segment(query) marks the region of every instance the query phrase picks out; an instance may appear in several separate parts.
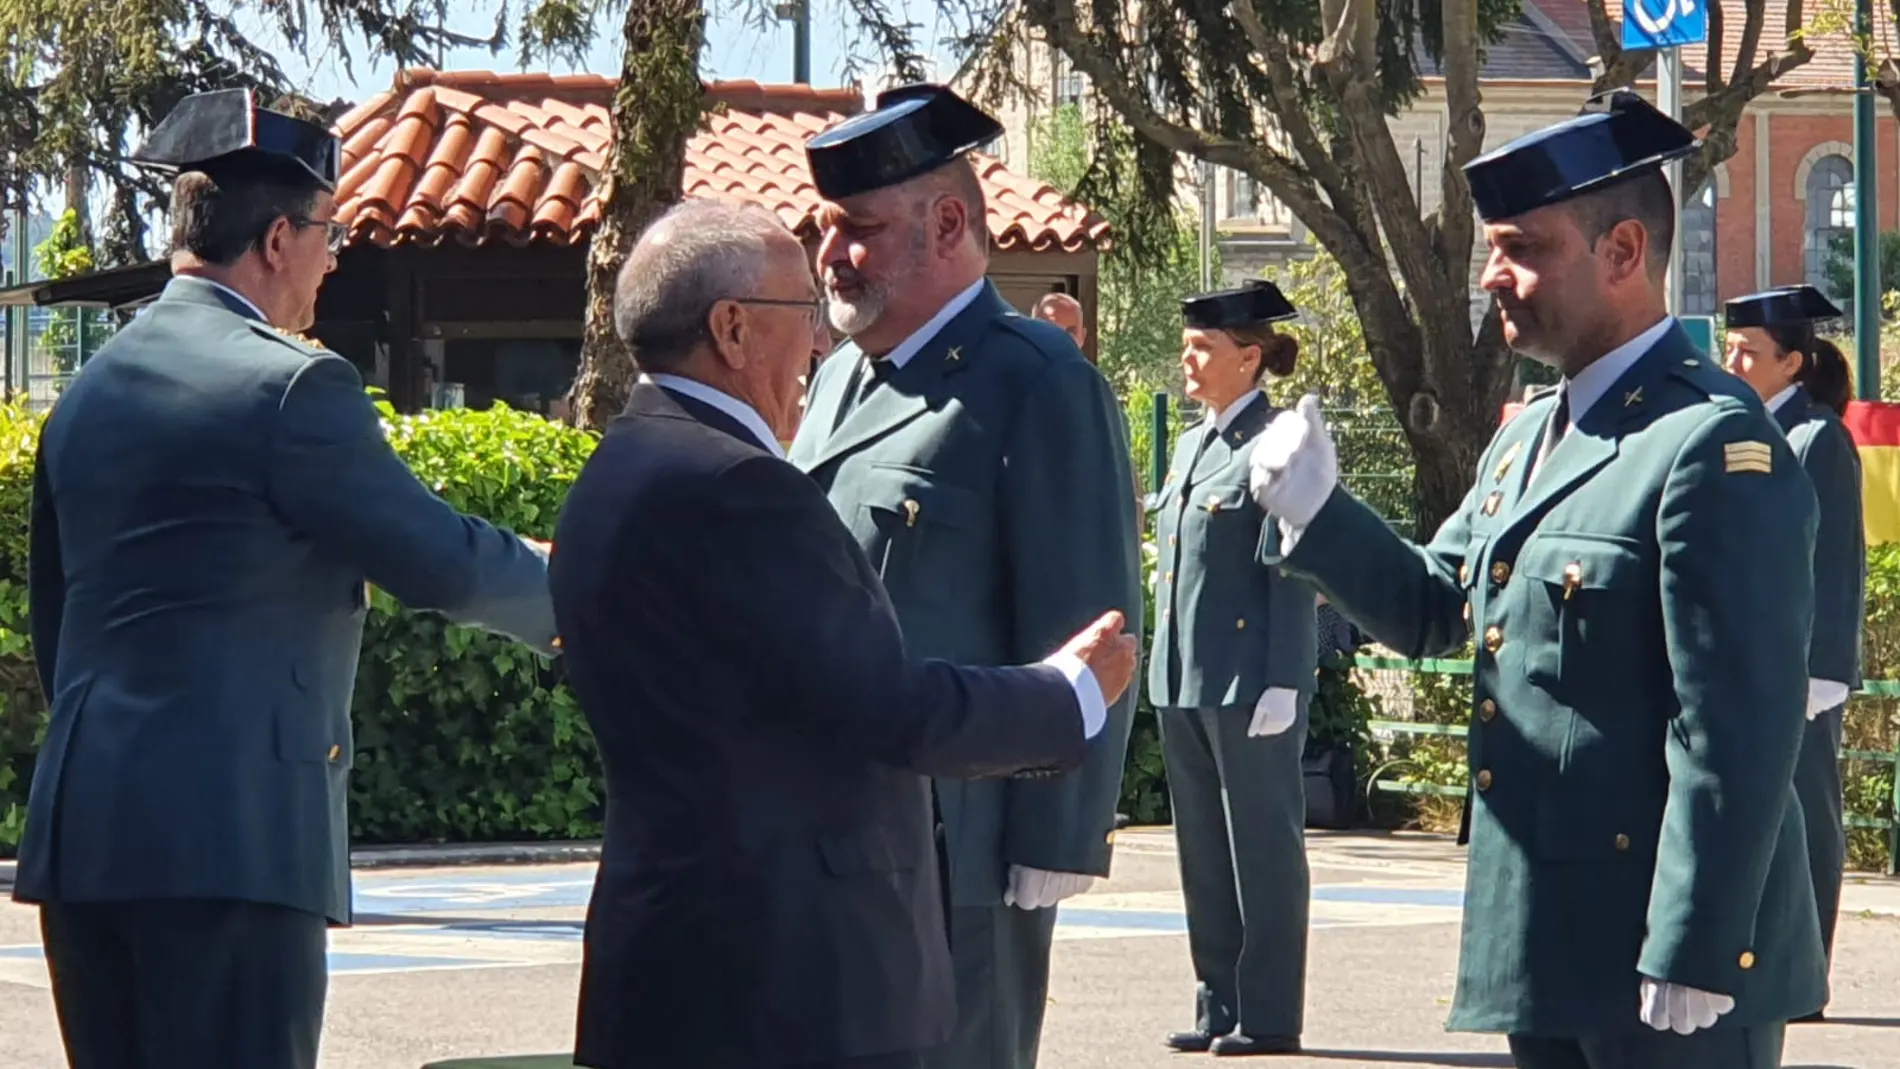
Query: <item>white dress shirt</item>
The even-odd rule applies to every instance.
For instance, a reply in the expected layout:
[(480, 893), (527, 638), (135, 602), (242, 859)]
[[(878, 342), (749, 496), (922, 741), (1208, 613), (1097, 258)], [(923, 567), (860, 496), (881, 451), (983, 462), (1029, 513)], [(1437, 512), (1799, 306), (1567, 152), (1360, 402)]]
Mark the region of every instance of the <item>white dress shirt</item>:
[[(699, 381), (677, 375), (662, 373), (643, 375), (641, 380), (707, 404), (732, 417), (753, 434), (761, 446), (777, 458), (784, 459), (786, 454), (765, 421), (753, 407), (733, 396)], [(1086, 663), (1072, 654), (1058, 651), (1041, 662), (1060, 671), (1068, 682), (1076, 698), (1086, 738), (1094, 738), (1105, 724), (1107, 715), (1106, 704), (1099, 685)], [(926, 335), (911, 352), (928, 340)], [(939, 318), (948, 320), (941, 312)]]
[(1211, 422), (1217, 433), (1224, 433), (1238, 417), (1254, 400), (1263, 394), (1256, 388), (1248, 391), (1213, 415)]
[(1790, 384), (1766, 402), (1766, 408), (1771, 414), (1775, 413), (1788, 402), (1799, 387), (1799, 384)]

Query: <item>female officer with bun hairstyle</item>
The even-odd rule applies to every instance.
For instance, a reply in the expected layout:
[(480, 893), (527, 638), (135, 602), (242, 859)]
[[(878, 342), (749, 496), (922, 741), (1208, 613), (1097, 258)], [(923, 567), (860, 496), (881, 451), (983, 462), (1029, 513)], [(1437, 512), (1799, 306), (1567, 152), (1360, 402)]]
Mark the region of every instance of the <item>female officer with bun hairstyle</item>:
[(1249, 491), (1249, 450), (1276, 412), (1258, 386), (1264, 372), (1283, 377), (1294, 370), (1299, 344), (1271, 326), (1298, 314), (1272, 283), (1257, 279), (1240, 288), (1185, 299), (1182, 363), (1187, 395), (1205, 406), (1209, 417), (1180, 436), (1168, 477), (1147, 504), (1157, 514), (1154, 641), (1149, 660), (1149, 695), (1158, 712), (1185, 903), (1191, 958), (1198, 982), (1195, 1025), (1165, 1039), (1175, 1050), (1234, 1055), (1296, 1052), (1302, 1028), (1309, 895), (1301, 760), (1316, 669), (1316, 599), (1313, 590), (1261, 562), (1278, 550), (1278, 528), (1254, 502)]
[(1796, 285), (1738, 298), (1726, 303), (1727, 367), (1757, 391), (1785, 434), (1812, 483), (1820, 507), (1814, 558), (1814, 612), (1810, 645), (1808, 719), (1795, 774), (1795, 786), (1805, 814), (1810, 863), (1824, 946), (1831, 958), (1845, 856), (1842, 785), (1839, 765), (1844, 710), (1849, 691), (1860, 686), (1865, 562), (1861, 474), (1856, 446), (1841, 420), (1851, 393), (1847, 363), (1838, 348), (1815, 334), (1815, 321), (1839, 317), (1842, 312), (1814, 287)]

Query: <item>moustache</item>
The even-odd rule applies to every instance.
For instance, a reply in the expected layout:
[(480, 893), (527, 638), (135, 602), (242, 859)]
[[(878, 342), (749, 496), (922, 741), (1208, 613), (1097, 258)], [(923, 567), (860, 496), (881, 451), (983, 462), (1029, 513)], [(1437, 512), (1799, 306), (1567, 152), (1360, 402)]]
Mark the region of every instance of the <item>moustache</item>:
[(850, 287), (862, 287), (866, 284), (864, 277), (852, 268), (846, 267), (826, 267), (825, 272), (825, 281), (828, 288), (835, 289)]

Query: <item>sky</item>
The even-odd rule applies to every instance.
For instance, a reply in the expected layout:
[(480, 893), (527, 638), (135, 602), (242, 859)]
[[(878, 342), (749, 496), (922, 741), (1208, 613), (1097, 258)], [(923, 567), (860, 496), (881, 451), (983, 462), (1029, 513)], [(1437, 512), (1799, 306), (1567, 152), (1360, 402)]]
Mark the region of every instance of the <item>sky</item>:
[[(758, 23), (756, 12), (771, 0), (708, 0), (711, 9), (701, 73), (709, 79), (748, 79), (772, 84), (793, 81), (793, 31), (791, 22)], [(291, 54), (282, 59), (287, 74), (313, 98), (359, 101), (391, 85), (396, 68), (387, 60), (365, 64), (360, 47), (353, 47), (353, 82), (333, 56), (319, 55), (306, 58)], [(845, 31), (853, 19), (840, 0), (813, 0), (811, 82), (820, 88), (846, 85), (844, 61), (853, 36)], [(559, 73), (591, 72), (612, 75), (620, 68), (620, 19), (609, 15), (583, 64), (537, 65), (538, 69)], [(480, 47), (451, 50), (441, 64), (445, 69), (508, 71), (518, 70), (516, 48), (508, 46), (495, 55)], [(885, 0), (890, 11), (920, 25), (915, 36), (932, 42), (945, 34), (933, 0)], [(488, 4), (471, 16), (450, 21), (451, 29), (474, 36), (486, 36), (492, 31), (495, 7)], [(936, 78), (954, 73), (953, 61), (940, 48), (932, 50)], [(859, 54), (873, 71), (883, 66), (867, 44), (859, 44)], [(261, 30), (254, 18), (248, 30), (281, 45), (281, 39)], [(874, 76), (868, 69), (859, 75), (868, 88)]]

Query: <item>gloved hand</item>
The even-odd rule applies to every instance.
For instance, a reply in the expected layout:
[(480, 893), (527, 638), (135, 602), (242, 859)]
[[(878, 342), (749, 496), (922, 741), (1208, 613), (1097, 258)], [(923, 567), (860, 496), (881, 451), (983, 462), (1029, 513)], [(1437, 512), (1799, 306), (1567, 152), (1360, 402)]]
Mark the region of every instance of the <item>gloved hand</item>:
[(1672, 1031), (1686, 1036), (1698, 1029), (1711, 1027), (1720, 1016), (1733, 1010), (1735, 1002), (1732, 997), (1656, 980), (1644, 975), (1641, 979), (1639, 997), (1639, 1016), (1643, 1022), (1658, 1031)]
[(1836, 681), (1810, 678), (1808, 682), (1808, 698), (1806, 714), (1808, 719), (1812, 720), (1822, 713), (1842, 704), (1849, 698), (1850, 690), (1847, 684)]
[(1334, 490), (1338, 478), (1337, 451), (1321, 416), (1319, 399), (1312, 393), (1302, 397), (1294, 410), (1279, 413), (1257, 440), (1250, 457), (1250, 486), (1255, 502), (1285, 525), (1298, 531), (1308, 525)]
[(1297, 720), (1298, 694), (1295, 690), (1283, 688), (1268, 688), (1261, 696), (1256, 705), (1247, 733), (1251, 737), (1278, 735), (1290, 729)]
[(1062, 900), (1087, 891), (1094, 883), (1095, 877), (1083, 874), (1045, 871), (1011, 864), (1009, 872), (1008, 886), (1004, 894), (1004, 903), (1026, 911), (1054, 906)]

